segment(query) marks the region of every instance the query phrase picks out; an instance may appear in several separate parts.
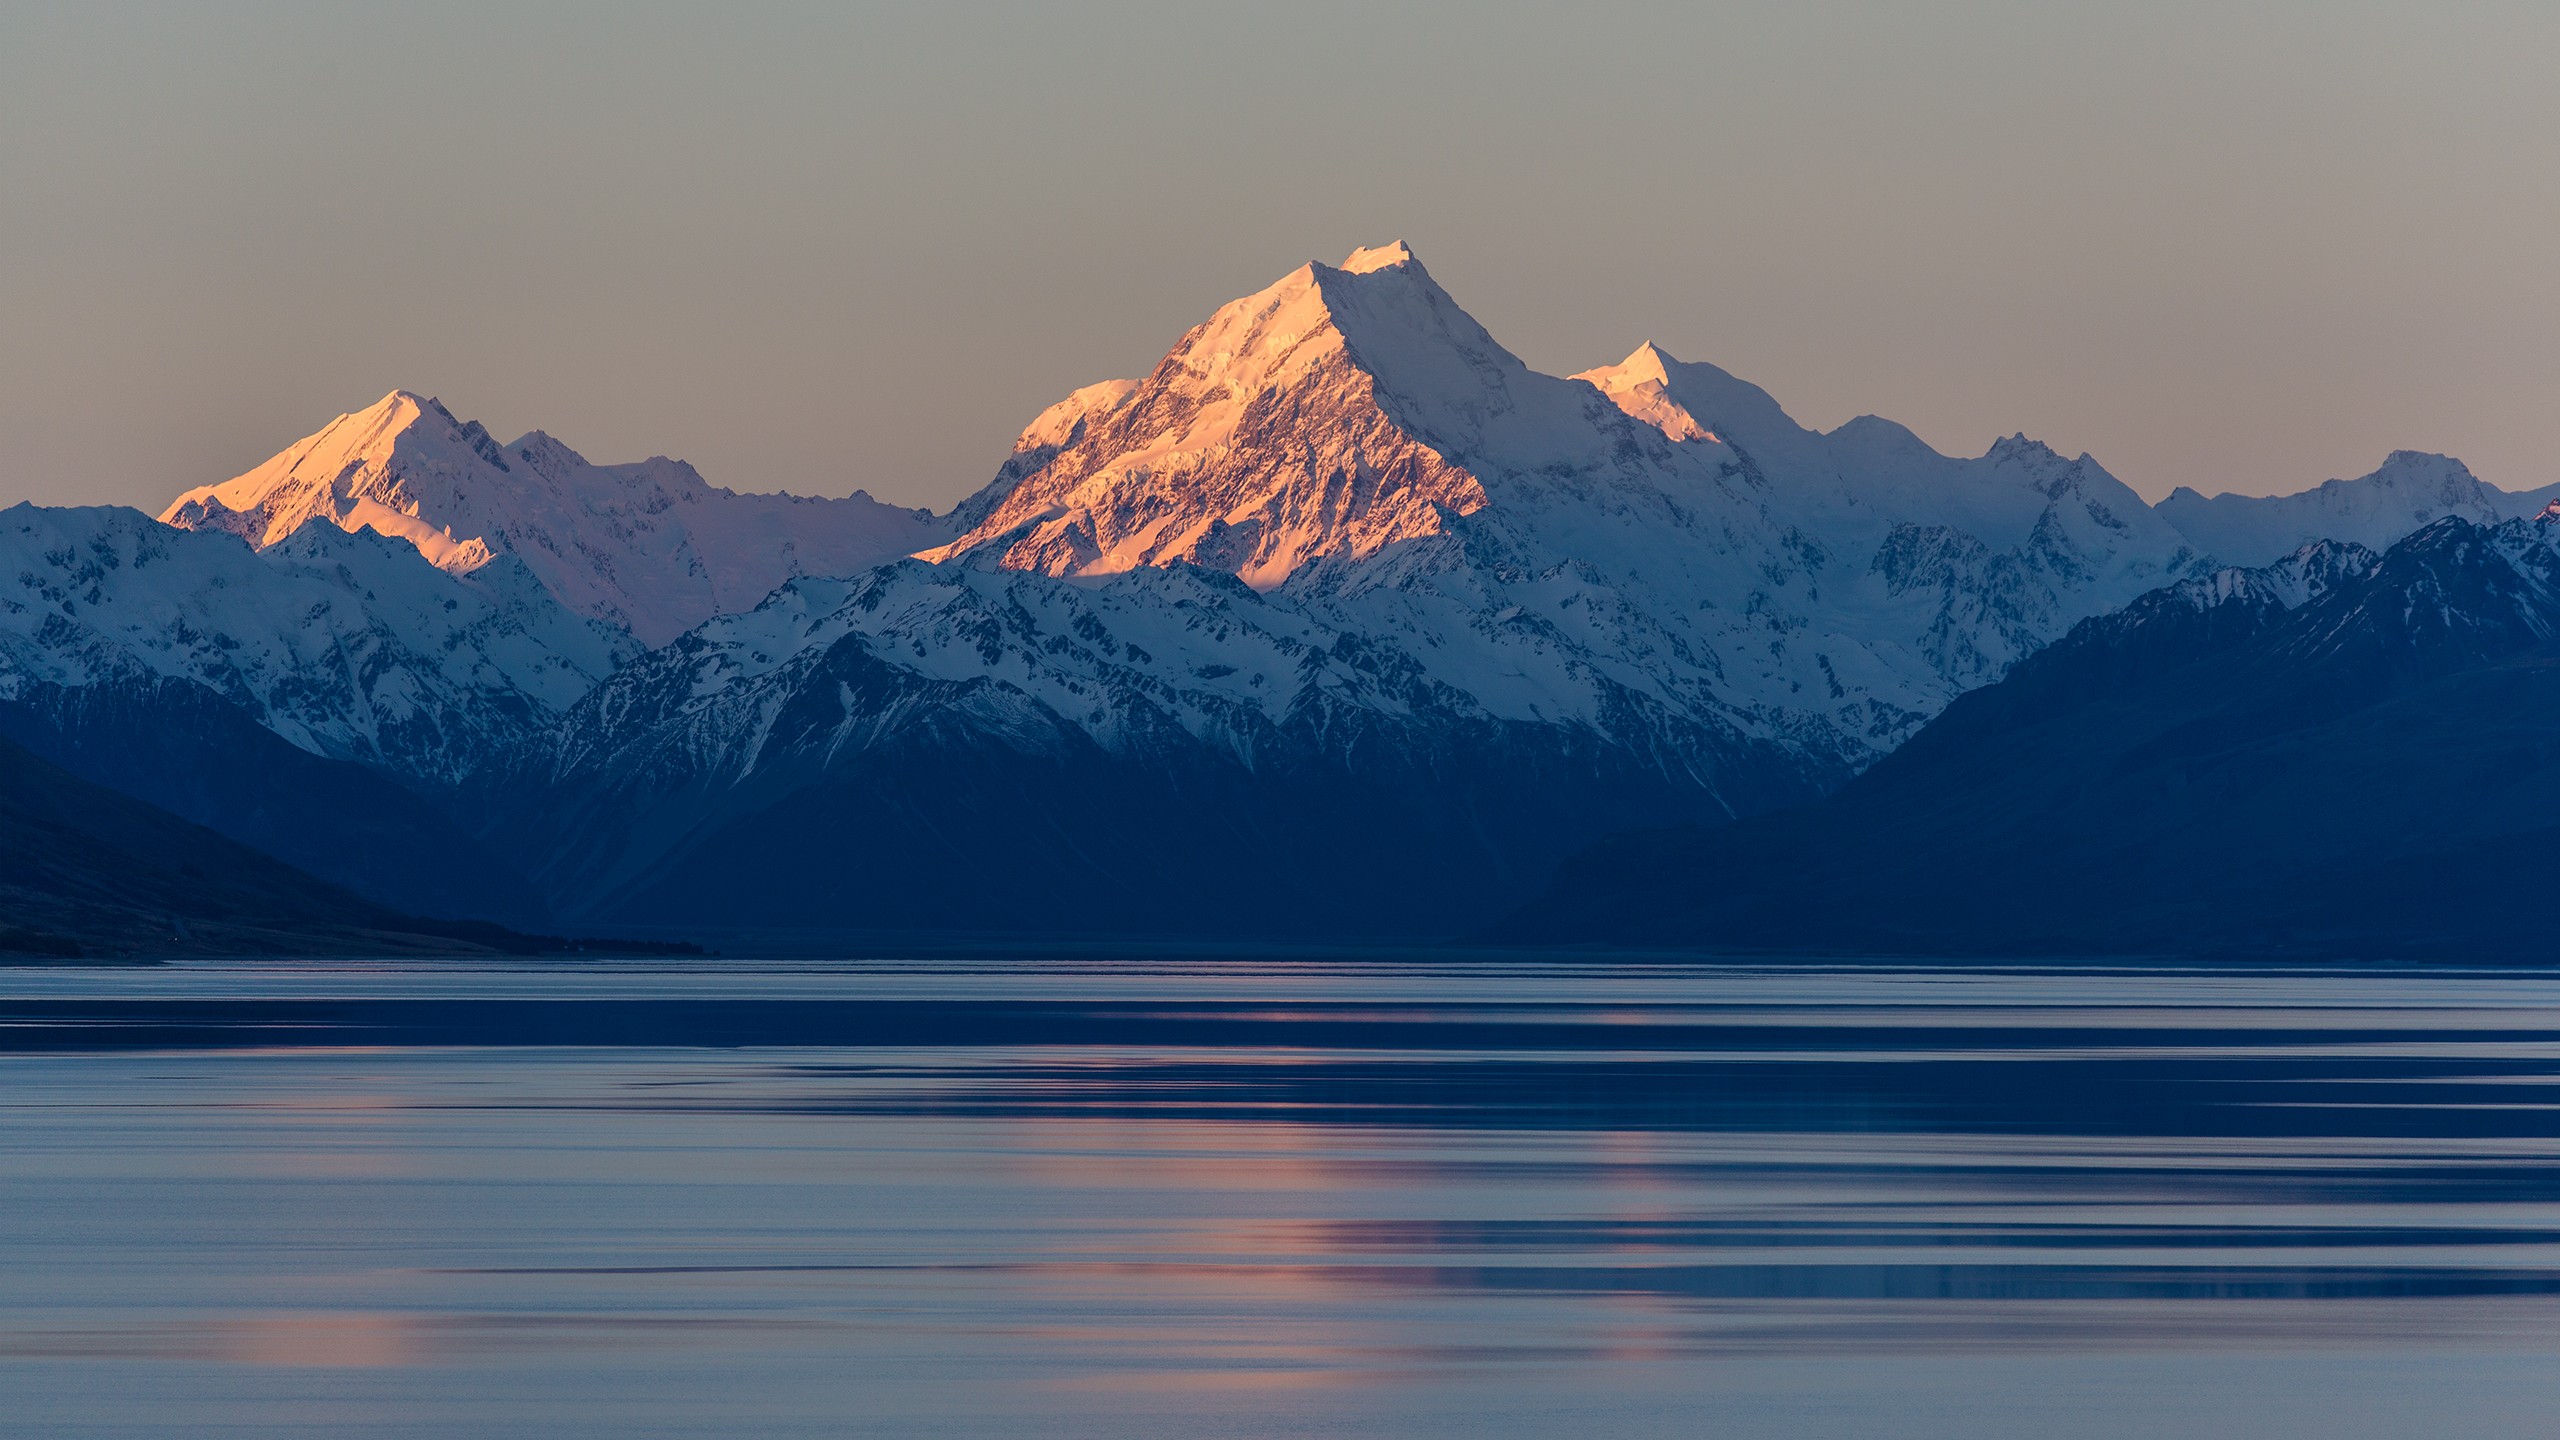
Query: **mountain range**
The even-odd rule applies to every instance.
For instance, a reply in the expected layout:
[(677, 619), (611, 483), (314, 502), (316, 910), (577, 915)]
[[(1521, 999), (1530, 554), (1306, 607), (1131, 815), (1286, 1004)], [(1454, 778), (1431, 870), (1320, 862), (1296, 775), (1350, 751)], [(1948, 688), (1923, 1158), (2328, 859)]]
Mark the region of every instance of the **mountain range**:
[[(540, 431), (504, 446), (436, 401), (397, 391), (232, 480), (187, 491), (164, 511), (0, 511), (0, 730), (50, 760), (393, 906), (423, 913), (614, 928), (1345, 938), (1442, 936), (1483, 927), (1585, 847), (1626, 833), (1822, 811), (1897, 764), (1957, 698), (2027, 676), (2056, 641), (2198, 587), (2284, 587), (2315, 540), (2382, 549), (2440, 519), (2528, 526), (2550, 500), (2494, 490), (2445, 458), (2397, 453), (2372, 475), (2273, 500), (2178, 492), (2154, 508), (2096, 464), (2015, 436), (1963, 459), (1873, 416), (1817, 433), (1749, 382), (1650, 346), (1571, 378), (1535, 372), (1488, 335), (1400, 244), (1304, 267), (1210, 315), (1143, 377), (1085, 386), (1033, 419), (990, 484), (946, 514), (719, 489), (676, 460), (595, 466)], [(1577, 911), (1558, 891), (1539, 925)]]
[(2560, 516), (2479, 524), (2448, 516), (2377, 554), (2350, 542), (2316, 542), (2273, 565), (2192, 579), (2080, 626), (1996, 683), (1962, 697), (1904, 747), (1819, 804), (1719, 828), (1620, 837), (1574, 859), (1546, 895), (1495, 929), (1503, 939), (1875, 954), (2153, 954), (2541, 958), (2550, 948), (2539, 905), (2560, 833)]
[(2560, 484), (2520, 493), (2500, 490), (2476, 478), (2458, 459), (2419, 452), (2398, 450), (2374, 473), (2355, 480), (2330, 480), (2309, 491), (2284, 496), (2254, 497), (2223, 494), (2207, 499), (2191, 488), (2180, 487), (2158, 505), (2159, 513), (2206, 552), (2231, 565), (2262, 567), (2306, 545), (2324, 539), (2350, 541), (2371, 548), (2385, 548), (2414, 530), (2450, 516), (2486, 525), (2560, 510)]

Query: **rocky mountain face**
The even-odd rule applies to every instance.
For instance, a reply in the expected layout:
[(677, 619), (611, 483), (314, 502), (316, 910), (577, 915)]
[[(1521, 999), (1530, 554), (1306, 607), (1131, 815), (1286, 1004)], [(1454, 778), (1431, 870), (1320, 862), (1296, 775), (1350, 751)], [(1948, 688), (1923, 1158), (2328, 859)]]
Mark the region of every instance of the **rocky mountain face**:
[(1506, 938), (1822, 952), (2452, 956), (2484, 962), (2542, 957), (2550, 948), (2533, 897), (2560, 853), (2560, 570), (2560, 519), (2508, 519), (2488, 528), (2449, 516), (2375, 555), (2357, 546), (2322, 542), (2261, 571), (2232, 570), (2160, 591), (2115, 614), (2089, 621), (1994, 684), (1961, 698), (1902, 749), (1818, 805), (1725, 828), (1622, 837), (1571, 861), (1548, 895), (1499, 929)]
[(632, 464), (595, 465), (540, 430), (500, 446), (479, 423), (458, 421), (439, 401), (396, 390), (369, 409), (339, 418), (241, 477), (181, 494), (161, 516), (171, 526), (228, 531), (263, 549), (300, 534), (312, 519), (401, 539), (450, 573), (472, 574), (498, 556), (511, 556), (567, 607), (659, 645), (715, 614), (750, 608), (777, 585), (800, 574), (843, 575), (935, 542), (943, 529), (929, 514), (881, 504), (860, 493), (842, 500), (738, 493), (710, 485), (688, 464), (660, 457)]

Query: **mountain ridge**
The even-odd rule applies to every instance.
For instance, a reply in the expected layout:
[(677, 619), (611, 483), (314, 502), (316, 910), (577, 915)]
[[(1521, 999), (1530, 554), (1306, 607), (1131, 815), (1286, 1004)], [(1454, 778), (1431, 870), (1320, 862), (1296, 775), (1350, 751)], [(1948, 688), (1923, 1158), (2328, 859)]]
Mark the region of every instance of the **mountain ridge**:
[(634, 653), (628, 637), (566, 612), (524, 569), (505, 556), (458, 577), (433, 567), (406, 542), (314, 521), (259, 552), (234, 535), (169, 527), (121, 506), (50, 510), (22, 504), (0, 511), (0, 701), (32, 683), (74, 687), (154, 676), (194, 681), (223, 696), (292, 744), (313, 753), (370, 764), (421, 783), (449, 782), (559, 713)]
[(2157, 592), (2118, 613), (2088, 621), (1997, 683), (1966, 695), (1895, 754), (1817, 805), (1723, 829), (1621, 837), (1574, 859), (1544, 895), (1493, 932), (1520, 943), (1603, 942), (1738, 950), (1937, 954), (2179, 954), (2502, 960), (2547, 952), (2529, 896), (2560, 846), (2560, 738), (2549, 725), (2560, 691), (2560, 522), (2510, 519), (2488, 528), (2448, 516), (2380, 554), (2324, 541), (2265, 571), (2230, 571)]
[(2201, 548), (2235, 565), (2259, 565), (2317, 538), (2348, 540), (2369, 546), (2385, 546), (2446, 516), (2459, 516), (2481, 524), (2532, 517), (2560, 498), (2560, 483), (2520, 492), (2503, 491), (2477, 478), (2456, 458), (2424, 452), (2399, 449), (2374, 470), (2354, 479), (2331, 479), (2304, 491), (2274, 496), (2247, 496), (2225, 492), (2208, 498), (2188, 486), (2179, 486), (2154, 508)]
[(284, 541), (314, 520), (406, 539), (438, 567), (464, 574), (513, 554), (570, 608), (659, 644), (721, 610), (743, 608), (795, 574), (850, 570), (918, 548), (935, 537), (933, 518), (856, 495), (837, 500), (734, 492), (708, 484), (690, 465), (663, 457), (600, 467), (539, 429), (507, 447), (431, 398), (396, 389), (368, 409), (344, 415), (240, 477), (188, 491), (169, 503), (160, 518), (175, 527), (228, 530), (262, 549)]

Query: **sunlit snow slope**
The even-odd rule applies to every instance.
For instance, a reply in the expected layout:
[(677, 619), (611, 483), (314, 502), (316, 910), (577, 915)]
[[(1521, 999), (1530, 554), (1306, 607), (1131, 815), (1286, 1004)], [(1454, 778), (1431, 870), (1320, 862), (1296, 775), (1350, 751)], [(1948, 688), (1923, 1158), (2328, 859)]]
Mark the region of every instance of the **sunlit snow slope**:
[(313, 523), (258, 552), (232, 534), (178, 530), (122, 507), (48, 508), (22, 504), (0, 512), (0, 701), (40, 685), (72, 690), (138, 679), (173, 679), (203, 685), (304, 751), (372, 764), (426, 784), (450, 783), (556, 718), (637, 649), (627, 635), (564, 609), (511, 557), (456, 578), (427, 564), (405, 543)]
[(736, 493), (707, 483), (686, 463), (659, 457), (631, 464), (595, 465), (540, 430), (502, 447), (476, 422), (459, 422), (438, 401), (396, 390), (370, 408), (338, 419), (243, 476), (180, 495), (161, 516), (175, 526), (228, 530), (263, 548), (284, 540), (313, 518), (405, 539), (441, 568), (465, 574), (500, 553), (514, 555), (571, 609), (626, 627), (648, 644), (660, 644), (715, 614), (750, 608), (781, 582), (802, 574), (847, 574), (940, 540), (943, 531), (932, 517), (856, 495), (843, 499)]

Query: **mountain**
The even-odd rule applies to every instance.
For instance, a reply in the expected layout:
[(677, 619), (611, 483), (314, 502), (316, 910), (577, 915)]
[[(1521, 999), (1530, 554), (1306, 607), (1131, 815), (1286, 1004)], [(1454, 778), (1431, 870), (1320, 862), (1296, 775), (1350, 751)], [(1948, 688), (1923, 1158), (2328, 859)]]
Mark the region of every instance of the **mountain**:
[(1859, 590), (1841, 609), (1891, 608), (1887, 634), (1917, 633), (1922, 653), (1935, 673), (1959, 691), (1990, 680), (2086, 615), (2114, 607), (2166, 580), (2210, 568), (2178, 533), (2086, 454), (2070, 461), (2021, 434), (2002, 439), (1978, 460), (1941, 456), (1902, 425), (1869, 415), (1822, 434), (1796, 424), (1766, 392), (1712, 365), (1677, 361), (1648, 342), (1622, 363), (1581, 374), (1627, 413), (1673, 437), (1721, 445), (1780, 494), (1799, 532), (1818, 536)]
[[(1228, 572), (1283, 602), (1402, 649), (1434, 680), (1521, 720), (1590, 724), (1620, 697), (1804, 755), (1815, 770), (1842, 776), (1881, 753), (1949, 699), (2067, 627), (2197, 566), (2191, 547), (2099, 467), (2018, 439), (1972, 461), (1944, 458), (1887, 421), (1857, 421), (1826, 437), (1797, 428), (1765, 394), (1707, 367), (1673, 366), (1693, 389), (1721, 381), (1715, 401), (1757, 401), (1746, 436), (1682, 435), (1624, 412), (1600, 371), (1571, 380), (1530, 371), (1461, 310), (1404, 245), (1359, 251), (1339, 267), (1310, 265), (1213, 315), (1143, 380), (1093, 388), (1044, 418), (1056, 441), (1022, 448), (989, 489), (959, 508), (960, 535), (927, 558), (1085, 578), (1180, 561)], [(1628, 366), (1666, 361), (1648, 346)]]
[[(1312, 596), (1381, 588), (1361, 564), (1397, 547), (1395, 586), (1497, 611), (1511, 599), (1570, 609), (1564, 594), (1489, 596), (1485, 587), (1578, 571), (1610, 591), (1588, 596), (1613, 631), (1586, 639), (1681, 704), (1750, 708), (1750, 726), (1817, 731), (1852, 764), (1890, 747), (1867, 715), (1804, 699), (1848, 688), (1909, 711), (1906, 726), (2080, 619), (2197, 567), (2188, 542), (2086, 456), (2071, 462), (2020, 436), (1971, 461), (1940, 456), (1902, 427), (1867, 417), (1826, 436), (1798, 427), (1767, 394), (1709, 366), (1680, 365), (1649, 344), (1621, 365), (1567, 380), (1533, 372), (1496, 343), (1400, 244), (1357, 252), (1340, 267), (1310, 265), (1221, 311), (1184, 338), (1147, 379), (1088, 388), (1042, 417), (996, 482), (957, 510), (961, 534), (927, 556), (1082, 577), (1178, 560), (1230, 571), (1260, 590)], [(1652, 416), (1647, 393), (1715, 415), (1727, 434)]]
[(709, 485), (689, 464), (660, 457), (632, 464), (595, 465), (540, 430), (502, 447), (476, 422), (459, 422), (439, 401), (396, 390), (366, 410), (341, 417), (242, 476), (179, 495), (160, 518), (177, 527), (229, 531), (264, 549), (300, 534), (313, 519), (399, 538), (450, 573), (472, 574), (499, 556), (512, 556), (569, 609), (628, 630), (649, 645), (661, 644), (716, 614), (749, 608), (783, 581), (803, 574), (844, 575), (936, 542), (942, 531), (930, 514), (885, 505), (860, 492), (844, 500), (740, 493)]
[(2179, 487), (2156, 507), (2159, 514), (2199, 549), (2230, 565), (2263, 566), (2307, 543), (2323, 539), (2350, 541), (2374, 548), (2386, 547), (2440, 519), (2453, 515), (2483, 525), (2536, 515), (2560, 500), (2560, 485), (2522, 493), (2502, 491), (2476, 478), (2460, 461), (2444, 456), (2398, 450), (2374, 472), (2354, 480), (2330, 480), (2313, 489), (2292, 495), (2265, 497), (2219, 494), (2209, 499), (2189, 487)]
[(304, 752), (260, 724), (247, 711), (204, 683), (155, 675), (129, 675), (76, 686), (23, 681), (0, 707), (0, 735), (80, 778), (142, 800), (386, 907), (415, 915), (540, 927), (549, 922), (545, 902), (515, 868), (465, 833), (433, 800), (372, 767)]
[(78, 776), (150, 803), (403, 913), (535, 925), (547, 920), (547, 905), (512, 865), (466, 834), (441, 808), (444, 793), (549, 724), (639, 647), (628, 636), (565, 610), (510, 556), (458, 577), (432, 567), (407, 543), (316, 523), (259, 553), (234, 535), (169, 528), (126, 508), (48, 509), (24, 505), (0, 512), (0, 733)]
[(638, 648), (628, 636), (564, 610), (513, 558), (499, 558), (459, 578), (430, 566), (407, 543), (313, 523), (257, 552), (233, 534), (173, 528), (121, 507), (47, 508), (23, 504), (0, 511), (0, 702), (49, 686), (69, 690), (163, 679), (201, 684), (303, 751), (375, 766), (421, 785), (448, 784), (556, 718)]
[[(1462, 452), (1491, 443), (1572, 472), (1609, 466), (1608, 437), (1587, 424), (1593, 398), (1584, 388), (1526, 371), (1430, 282), (1406, 248), (1356, 251), (1341, 268), (1308, 265), (1257, 295), (1230, 304), (1184, 338), (1146, 380), (1090, 388), (1065, 404), (1093, 399), (1058, 445), (960, 507), (973, 523), (933, 559), (990, 549), (997, 564), (1056, 575), (1103, 574), (1178, 560), (1231, 571), (1262, 590), (1277, 587), (1297, 568), (1325, 558), (1366, 559), (1391, 542), (1447, 533), (1450, 521), (1489, 504), (1486, 479), (1465, 468)], [(1034, 429), (1063, 419), (1054, 408)]]
[(1827, 952), (2446, 956), (2488, 961), (2547, 957), (2551, 946), (2538, 901), (2560, 847), (2560, 523), (2556, 518), (2510, 519), (2488, 527), (2448, 516), (2376, 556), (2350, 544), (2318, 543), (2268, 569), (2228, 571), (2162, 590), (2076, 629), (1998, 682), (1959, 699), (1906, 746), (1818, 805), (1729, 827), (1619, 838), (1571, 861), (1549, 893), (1499, 929), (1505, 939)]
[(536, 943), (493, 927), (450, 926), (415, 920), (366, 901), (141, 802), (74, 777), (6, 740), (0, 740), (0, 956), (196, 953), (479, 954)]
[(1941, 707), (2083, 619), (2206, 567), (2194, 548), (2095, 463), (2013, 437), (1977, 459), (1946, 458), (1884, 420), (1809, 432), (1753, 386), (1653, 350), (1579, 379), (1538, 374), (1501, 347), (1397, 244), (1302, 269), (1212, 315), (1144, 378), (1087, 387), (1036, 418), (990, 486), (954, 510), (946, 543), (866, 574), (795, 579), (750, 612), (717, 616), (621, 670), (475, 786), (465, 806), (572, 917), (619, 922), (764, 919), (790, 925), (1316, 934), (1431, 933), (1506, 903), (1576, 845), (1631, 825), (1750, 813), (1818, 797), (1890, 750)]

